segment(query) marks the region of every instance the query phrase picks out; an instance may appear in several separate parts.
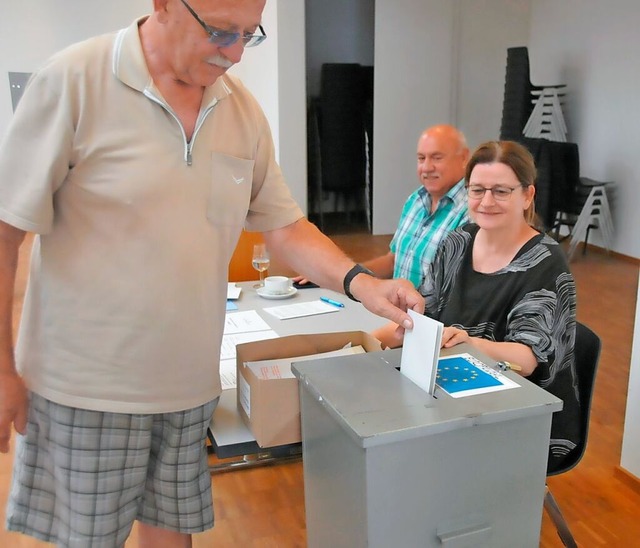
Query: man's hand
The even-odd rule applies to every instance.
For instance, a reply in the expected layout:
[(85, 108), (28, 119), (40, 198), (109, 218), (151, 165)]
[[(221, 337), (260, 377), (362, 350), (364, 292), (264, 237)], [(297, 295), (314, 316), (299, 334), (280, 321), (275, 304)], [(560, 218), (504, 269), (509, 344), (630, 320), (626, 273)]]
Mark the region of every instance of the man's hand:
[(420, 314), (424, 313), (425, 301), (408, 280), (400, 279), (381, 280), (365, 274), (359, 274), (351, 281), (350, 291), (371, 312), (388, 319), (402, 327), (409, 329), (413, 327), (413, 323), (406, 311), (410, 309)]
[[(313, 280), (318, 286), (342, 292), (344, 276), (354, 265), (353, 260), (348, 257), (325, 235), (306, 219), (302, 218), (282, 228), (264, 232), (263, 236), (268, 247), (278, 259), (297, 272), (301, 273), (304, 278)], [(372, 312), (387, 318), (405, 327), (412, 327), (412, 323), (406, 311), (412, 309), (423, 314), (424, 300), (408, 280), (381, 280), (365, 274), (355, 275), (350, 285), (350, 292)]]
[(0, 373), (0, 453), (7, 453), (9, 450), (9, 443), (11, 436), (12, 424), (18, 433), (24, 434), (26, 429), (28, 401), (27, 390), (21, 377), (16, 372)]

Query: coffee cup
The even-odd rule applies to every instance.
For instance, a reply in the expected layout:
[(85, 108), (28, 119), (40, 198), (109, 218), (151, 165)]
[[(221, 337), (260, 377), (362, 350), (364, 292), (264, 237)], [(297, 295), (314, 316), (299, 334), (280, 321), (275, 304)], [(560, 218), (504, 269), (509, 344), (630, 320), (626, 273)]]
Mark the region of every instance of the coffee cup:
[(264, 288), (267, 293), (276, 295), (280, 295), (285, 294), (290, 292), (292, 287), (292, 280), (285, 276), (270, 276), (265, 278), (264, 283)]

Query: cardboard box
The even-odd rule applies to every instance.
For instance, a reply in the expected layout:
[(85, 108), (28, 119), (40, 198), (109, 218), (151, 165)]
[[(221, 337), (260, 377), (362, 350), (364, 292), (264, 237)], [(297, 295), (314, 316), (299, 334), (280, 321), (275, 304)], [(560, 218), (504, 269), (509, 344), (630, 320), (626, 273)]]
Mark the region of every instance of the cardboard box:
[[(298, 380), (291, 374), (278, 376), (270, 373), (268, 369), (273, 363), (264, 364), (265, 360), (283, 359), (282, 365), (302, 360), (295, 358), (333, 351), (341, 349), (350, 343), (354, 346), (361, 345), (367, 352), (382, 350), (379, 341), (367, 333), (359, 331), (304, 335), (296, 335), (241, 344), (236, 347), (237, 357), (237, 405), (239, 413), (253, 434), (260, 447), (272, 447), (301, 441), (300, 414)], [(281, 372), (286, 370), (286, 366), (276, 369)]]

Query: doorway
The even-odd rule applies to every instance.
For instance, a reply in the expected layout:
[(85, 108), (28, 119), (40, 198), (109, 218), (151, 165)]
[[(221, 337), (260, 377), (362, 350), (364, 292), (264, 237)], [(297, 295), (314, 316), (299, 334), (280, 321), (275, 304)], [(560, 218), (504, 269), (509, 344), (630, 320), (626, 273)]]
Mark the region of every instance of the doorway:
[(371, 0), (305, 0), (307, 91), (307, 129), (309, 218), (328, 234), (371, 232), (372, 221), (373, 83), (375, 5)]

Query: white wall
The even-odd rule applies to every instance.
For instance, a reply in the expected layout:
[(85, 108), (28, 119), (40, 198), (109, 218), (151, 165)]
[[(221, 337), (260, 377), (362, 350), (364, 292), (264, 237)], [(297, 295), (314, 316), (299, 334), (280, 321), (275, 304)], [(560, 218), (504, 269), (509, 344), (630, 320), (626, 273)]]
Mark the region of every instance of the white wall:
[[(255, 95), (263, 108), (272, 128), (277, 155), (295, 198), (306, 209), (306, 156), (305, 105), (304, 4), (300, 2), (291, 3), (285, 0), (269, 0), (265, 8), (263, 22), (268, 38), (260, 47), (246, 50), (242, 63), (233, 69)], [(89, 2), (85, 0), (31, 0), (27, 2), (13, 2), (11, 8), (3, 10), (0, 20), (0, 140), (4, 134), (12, 115), (11, 98), (7, 72), (32, 72), (55, 52), (73, 43), (101, 33), (110, 32), (126, 26), (139, 16), (152, 11), (152, 0), (111, 0), (107, 2)], [(288, 30), (284, 33), (277, 33), (280, 25)], [(286, 9), (278, 9), (280, 4), (285, 4)]]
[(230, 71), (239, 76), (261, 105), (270, 124), (276, 150), (276, 156), (294, 197), (305, 213), (307, 208), (306, 134), (305, 39), (305, 6), (303, 2), (291, 2), (287, 0), (267, 0), (262, 21), (268, 38), (259, 47), (246, 49), (242, 61)]
[(373, 232), (379, 234), (394, 233), (402, 206), (407, 196), (419, 185), (415, 171), (417, 137), (426, 126), (450, 120), (453, 37), (453, 3), (439, 0), (376, 0), (375, 11), (374, 130)]
[(528, 45), (529, 33), (531, 0), (456, 0), (458, 6), (457, 23), (458, 49), (457, 75), (452, 91), (456, 99), (453, 119), (464, 132), (472, 149), (484, 141), (499, 138), (501, 121), (506, 67), (507, 48)]
[(376, 0), (376, 19), (374, 137), (374, 234), (394, 233), (401, 208), (406, 198), (419, 184), (415, 173), (416, 143), (421, 131), (432, 124), (449, 123), (456, 125), (464, 131), (472, 148), (485, 140), (498, 138), (501, 121), (507, 47), (527, 45), (531, 0), (455, 0), (448, 2), (437, 0)]
[[(640, 254), (638, 205), (640, 201), (638, 191), (640, 180), (636, 160), (640, 149), (638, 90), (640, 83), (640, 65), (636, 57), (640, 48), (640, 4), (635, 0), (612, 0), (606, 3), (595, 0), (537, 0), (533, 4), (530, 48), (532, 80), (535, 84), (566, 83), (570, 87), (565, 111), (571, 139), (579, 144), (582, 175), (596, 179), (615, 182), (615, 196), (612, 204), (615, 229), (614, 250), (637, 258)], [(637, 309), (628, 392), (621, 465), (635, 476), (640, 477), (640, 313)], [(599, 243), (597, 232), (593, 242)]]
[(279, 85), (280, 165), (295, 198), (303, 211), (307, 211), (307, 167), (306, 122), (305, 49), (300, 45), (305, 43), (305, 5), (302, 1), (278, 0), (281, 7), (278, 11), (278, 28), (287, 30), (279, 37)]
[[(640, 302), (638, 300), (636, 310), (633, 348), (631, 359), (631, 368), (629, 380), (621, 460), (621, 466), (640, 479)], [(639, 281), (638, 295), (640, 296), (640, 279)]]
[(262, 23), (268, 38), (258, 47), (245, 49), (241, 62), (230, 69), (230, 73), (240, 78), (257, 99), (269, 121), (276, 148), (276, 157), (279, 158), (279, 138), (280, 130), (278, 102), (280, 90), (278, 76), (279, 71), (278, 52), (279, 41), (278, 22), (278, 6), (279, 0), (272, 0), (266, 3), (263, 13)]
[(107, 2), (89, 2), (85, 0), (32, 0), (11, 2), (11, 7), (4, 6), (0, 18), (0, 140), (4, 134), (12, 115), (12, 105), (7, 72), (32, 72), (55, 52), (73, 43), (95, 35), (113, 31), (128, 25), (137, 17), (149, 12), (152, 0), (111, 0)]
[[(415, 141), (425, 126), (445, 121), (462, 126), (472, 146), (487, 138), (496, 137), (500, 122), (506, 46), (529, 44), (534, 84), (565, 82), (571, 85), (567, 113), (571, 137), (579, 142), (583, 175), (616, 182), (619, 191), (613, 205), (616, 230), (615, 251), (640, 257), (639, 224), (636, 213), (638, 178), (633, 159), (639, 147), (636, 123), (640, 116), (636, 95), (640, 82), (640, 70), (635, 53), (640, 50), (640, 5), (634, 0), (563, 0), (451, 0), (375, 0), (376, 24), (375, 65), (376, 104), (375, 108), (374, 233), (393, 233), (404, 197), (415, 188)], [(304, 3), (287, 0), (268, 0), (264, 18), (269, 39), (253, 51), (248, 50), (240, 69), (246, 69), (245, 80), (260, 100), (274, 129), (280, 161), (294, 194), (304, 208), (306, 201)], [(103, 3), (80, 0), (33, 0), (13, 3), (0, 17), (0, 138), (4, 133), (12, 112), (7, 71), (31, 72), (54, 51), (88, 36), (120, 28), (150, 9), (151, 0), (113, 0)], [(286, 32), (276, 32), (283, 21)], [(261, 75), (252, 83), (250, 74)]]
[[(530, 49), (532, 80), (534, 84), (566, 83), (569, 87), (565, 111), (569, 133), (569, 139), (578, 143), (580, 152), (581, 174), (599, 180), (616, 182), (616, 191), (612, 206), (615, 229), (614, 250), (633, 257), (640, 257), (640, 240), (637, 236), (640, 229), (638, 213), (640, 176), (638, 172), (637, 159), (640, 147), (638, 90), (640, 86), (640, 65), (637, 54), (640, 49), (640, 4), (635, 0), (612, 0), (605, 2), (598, 0), (536, 0), (532, 5), (532, 17)], [(600, 242), (595, 230), (594, 244)]]
[(305, 39), (305, 6), (303, 2), (286, 0), (267, 0), (261, 21), (268, 37), (259, 47), (246, 49), (241, 62), (229, 71), (239, 77), (256, 98), (264, 111), (270, 125), (276, 150), (276, 156), (293, 196), (306, 214), (307, 207), (306, 132)]
[[(524, 45), (529, 46), (533, 83), (566, 83), (570, 85), (565, 110), (571, 139), (579, 143), (583, 176), (616, 182), (612, 203), (616, 234), (613, 250), (634, 257), (640, 257), (639, 218), (636, 214), (638, 174), (633, 161), (640, 144), (636, 124), (640, 114), (636, 96), (640, 81), (640, 67), (635, 54), (640, 48), (640, 4), (634, 0), (563, 0), (453, 0), (447, 3), (436, 0), (376, 0), (374, 187), (374, 233), (390, 233), (394, 230), (404, 197), (417, 185), (414, 171), (415, 141), (420, 131), (427, 125), (442, 122), (454, 123), (465, 131), (472, 147), (499, 134), (507, 47)], [(597, 230), (591, 237), (594, 243), (601, 244)]]
[(307, 85), (308, 95), (318, 95), (320, 90), (320, 70), (323, 63), (339, 62), (344, 63), (359, 63), (363, 65), (372, 65), (374, 61), (374, 38), (373, 27), (375, 2), (371, 0), (310, 0), (306, 0), (306, 21)]

